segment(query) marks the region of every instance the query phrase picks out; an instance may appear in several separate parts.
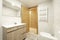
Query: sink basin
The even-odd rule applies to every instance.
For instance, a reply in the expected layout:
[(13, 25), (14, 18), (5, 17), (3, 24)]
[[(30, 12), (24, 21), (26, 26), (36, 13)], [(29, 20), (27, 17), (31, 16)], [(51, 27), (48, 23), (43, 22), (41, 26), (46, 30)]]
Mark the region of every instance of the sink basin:
[(17, 24), (3, 24), (2, 26), (6, 28), (17, 27), (15, 26), (25, 25), (27, 23), (21, 23)]

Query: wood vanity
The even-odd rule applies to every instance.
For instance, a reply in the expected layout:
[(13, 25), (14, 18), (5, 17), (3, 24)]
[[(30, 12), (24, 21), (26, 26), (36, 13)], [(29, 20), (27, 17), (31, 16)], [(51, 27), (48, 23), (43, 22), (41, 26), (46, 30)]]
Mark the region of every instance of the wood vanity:
[(3, 27), (3, 40), (24, 40), (26, 36), (26, 25), (19, 25), (19, 26), (8, 28)]

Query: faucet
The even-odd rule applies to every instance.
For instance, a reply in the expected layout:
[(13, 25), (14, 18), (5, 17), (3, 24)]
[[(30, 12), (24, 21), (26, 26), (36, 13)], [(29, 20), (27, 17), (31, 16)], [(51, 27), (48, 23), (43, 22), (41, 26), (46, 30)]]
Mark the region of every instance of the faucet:
[(15, 22), (14, 24), (16, 25), (18, 23)]

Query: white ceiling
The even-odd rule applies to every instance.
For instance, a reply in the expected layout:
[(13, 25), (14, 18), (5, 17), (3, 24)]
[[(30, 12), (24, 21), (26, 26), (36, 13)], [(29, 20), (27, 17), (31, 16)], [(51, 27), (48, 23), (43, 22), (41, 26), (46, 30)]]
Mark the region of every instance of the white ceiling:
[(19, 0), (20, 2), (28, 7), (32, 7), (37, 5), (43, 2), (49, 1), (47, 0)]

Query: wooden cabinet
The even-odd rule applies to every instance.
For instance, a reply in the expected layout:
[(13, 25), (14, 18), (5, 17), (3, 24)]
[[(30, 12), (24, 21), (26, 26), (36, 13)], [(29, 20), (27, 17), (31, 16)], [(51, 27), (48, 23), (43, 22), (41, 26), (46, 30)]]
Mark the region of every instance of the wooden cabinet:
[(26, 27), (24, 26), (20, 27), (16, 27), (7, 29), (5, 27), (4, 29), (4, 37), (3, 35), (4, 39), (5, 40), (23, 40), (26, 36)]

